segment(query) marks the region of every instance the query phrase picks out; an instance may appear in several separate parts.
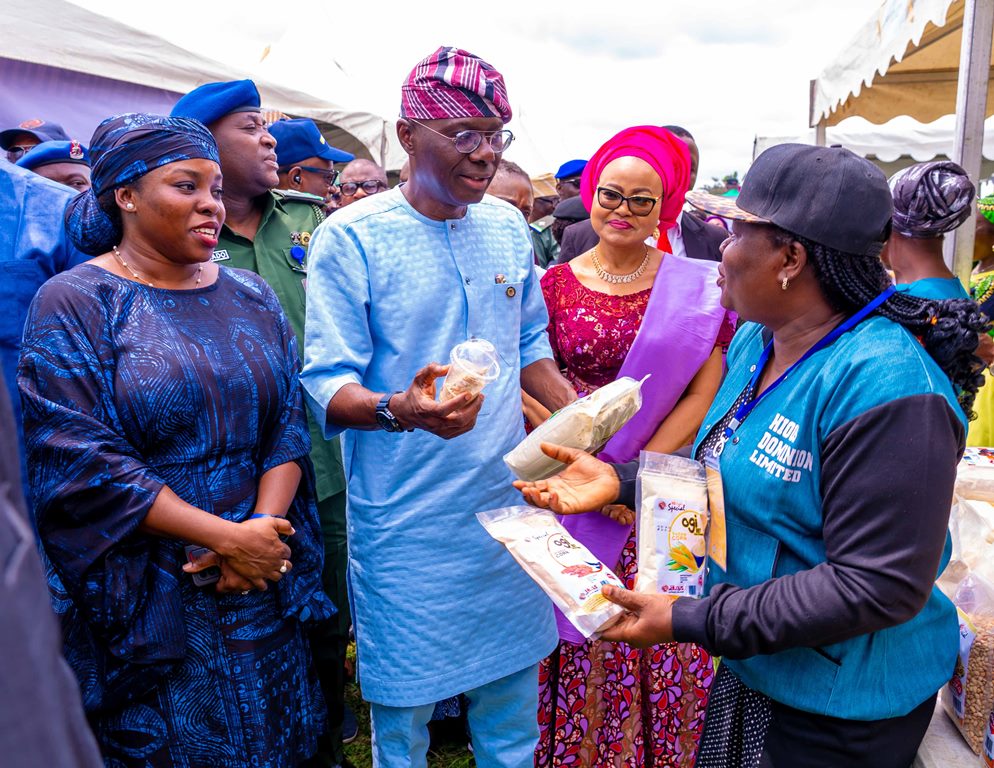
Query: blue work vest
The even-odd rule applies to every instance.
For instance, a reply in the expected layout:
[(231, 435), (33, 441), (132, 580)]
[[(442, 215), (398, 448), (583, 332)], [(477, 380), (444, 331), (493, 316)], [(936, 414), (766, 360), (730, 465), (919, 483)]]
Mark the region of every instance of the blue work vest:
[[(727, 523), (727, 572), (711, 563), (705, 589), (725, 581), (746, 588), (827, 562), (822, 530), (821, 447), (831, 432), (871, 409), (899, 398), (925, 394), (941, 394), (966, 424), (948, 379), (909, 332), (894, 322), (878, 316), (865, 321), (798, 367), (783, 383), (760, 401), (725, 446), (721, 461)], [(923, 610), (907, 623), (820, 648), (801, 647), (746, 659), (723, 661), (746, 685), (796, 709), (848, 719), (872, 720), (905, 715), (939, 689), (951, 676), (957, 655), (958, 626), (954, 605), (935, 587)], [(761, 325), (747, 324), (739, 330), (730, 349), (728, 375), (704, 421), (694, 450), (732, 406), (749, 381), (764, 346)], [(880, 477), (881, 484), (903, 482), (901, 477)], [(908, 450), (908, 446), (883, 446), (879, 450)], [(939, 572), (948, 561), (948, 545)], [(956, 456), (940, 458), (955, 463)], [(928, 450), (923, 444), (911, 450)]]

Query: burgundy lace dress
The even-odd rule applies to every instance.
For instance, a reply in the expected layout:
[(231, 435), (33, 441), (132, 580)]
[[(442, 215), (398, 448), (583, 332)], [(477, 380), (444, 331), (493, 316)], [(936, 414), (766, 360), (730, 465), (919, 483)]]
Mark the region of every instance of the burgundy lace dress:
[[(540, 666), (539, 724), (541, 735), (536, 751), (536, 767), (622, 766), (626, 768), (693, 766), (714, 670), (710, 655), (696, 645), (671, 643), (640, 650), (622, 643), (592, 641), (579, 645), (563, 641)], [(556, 360), (581, 397), (615, 379), (641, 325), (651, 290), (618, 297), (591, 290), (578, 281), (568, 264), (550, 268), (541, 282), (550, 317), (549, 334)], [(615, 572), (632, 588), (637, 568), (633, 529)], [(717, 343), (727, 347), (735, 328), (727, 318)]]

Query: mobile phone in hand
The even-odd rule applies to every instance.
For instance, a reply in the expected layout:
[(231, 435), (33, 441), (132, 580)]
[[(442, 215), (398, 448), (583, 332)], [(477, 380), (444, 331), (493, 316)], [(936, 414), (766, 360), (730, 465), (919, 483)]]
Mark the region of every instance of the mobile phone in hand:
[[(191, 574), (195, 586), (201, 587), (211, 585), (216, 583), (220, 580), (221, 574), (221, 568), (215, 564), (205, 569)], [(214, 554), (210, 549), (195, 544), (185, 546), (185, 552), (188, 560), (191, 564), (198, 565), (201, 559), (209, 555)]]

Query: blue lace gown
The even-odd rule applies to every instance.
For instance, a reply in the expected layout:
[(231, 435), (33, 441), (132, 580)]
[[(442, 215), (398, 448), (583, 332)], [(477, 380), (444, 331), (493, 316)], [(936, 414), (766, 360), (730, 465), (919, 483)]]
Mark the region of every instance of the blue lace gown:
[[(19, 372), (36, 521), (48, 565), (53, 604), (62, 621), (66, 655), (80, 682), (85, 706), (108, 766), (164, 766), (228, 768), (293, 766), (313, 752), (326, 715), (304, 635), (305, 620), (330, 616), (335, 609), (320, 589), (321, 547), (308, 453), (309, 441), (298, 378), (297, 344), (271, 288), (253, 273), (224, 269), (210, 287), (180, 291), (151, 288), (86, 263), (52, 279), (42, 287), (29, 310)], [(294, 569), (267, 591), (228, 595), (196, 587), (183, 571), (184, 542), (144, 534), (138, 527), (163, 486), (199, 508), (237, 523), (251, 515), (261, 474), (290, 460), (302, 463), (304, 479), (288, 515), (297, 532), (290, 540)]]

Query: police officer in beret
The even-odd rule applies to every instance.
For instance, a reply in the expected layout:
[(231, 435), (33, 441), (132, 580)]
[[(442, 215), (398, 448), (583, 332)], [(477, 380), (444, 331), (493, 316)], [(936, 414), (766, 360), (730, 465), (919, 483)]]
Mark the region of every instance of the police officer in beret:
[(340, 172), (332, 167), (335, 162), (346, 163), (354, 160), (354, 155), (329, 145), (313, 120), (302, 118), (281, 120), (270, 125), (270, 132), (277, 141), (277, 153), (279, 180), (278, 189), (317, 196), (321, 199), (327, 211)]
[(68, 141), (47, 141), (37, 145), (29, 152), (23, 154), (16, 164), (20, 167), (80, 192), (84, 192), (91, 188), (90, 164), (87, 148), (77, 140)]
[(587, 160), (575, 159), (563, 163), (555, 174), (556, 182), (556, 189), (561, 201), (574, 197), (579, 195), (580, 187), (580, 178), (587, 163)]
[[(278, 190), (280, 162), (276, 151), (277, 142), (263, 119), (259, 92), (251, 80), (203, 84), (181, 98), (171, 111), (171, 116), (195, 118), (206, 125), (217, 142), (222, 168), (226, 216), (212, 260), (258, 273), (274, 290), (303, 349), (308, 244), (314, 230), (325, 217), (323, 199), (305, 192)], [(322, 738), (321, 752), (330, 751), (332, 763), (342, 763), (341, 727), (344, 710), (344, 656), (350, 622), (345, 583), (345, 484), (339, 440), (326, 440), (309, 416), (318, 506), (326, 545), (324, 587), (339, 611), (330, 621), (334, 626), (311, 625), (312, 652), (328, 705), (331, 744)]]

